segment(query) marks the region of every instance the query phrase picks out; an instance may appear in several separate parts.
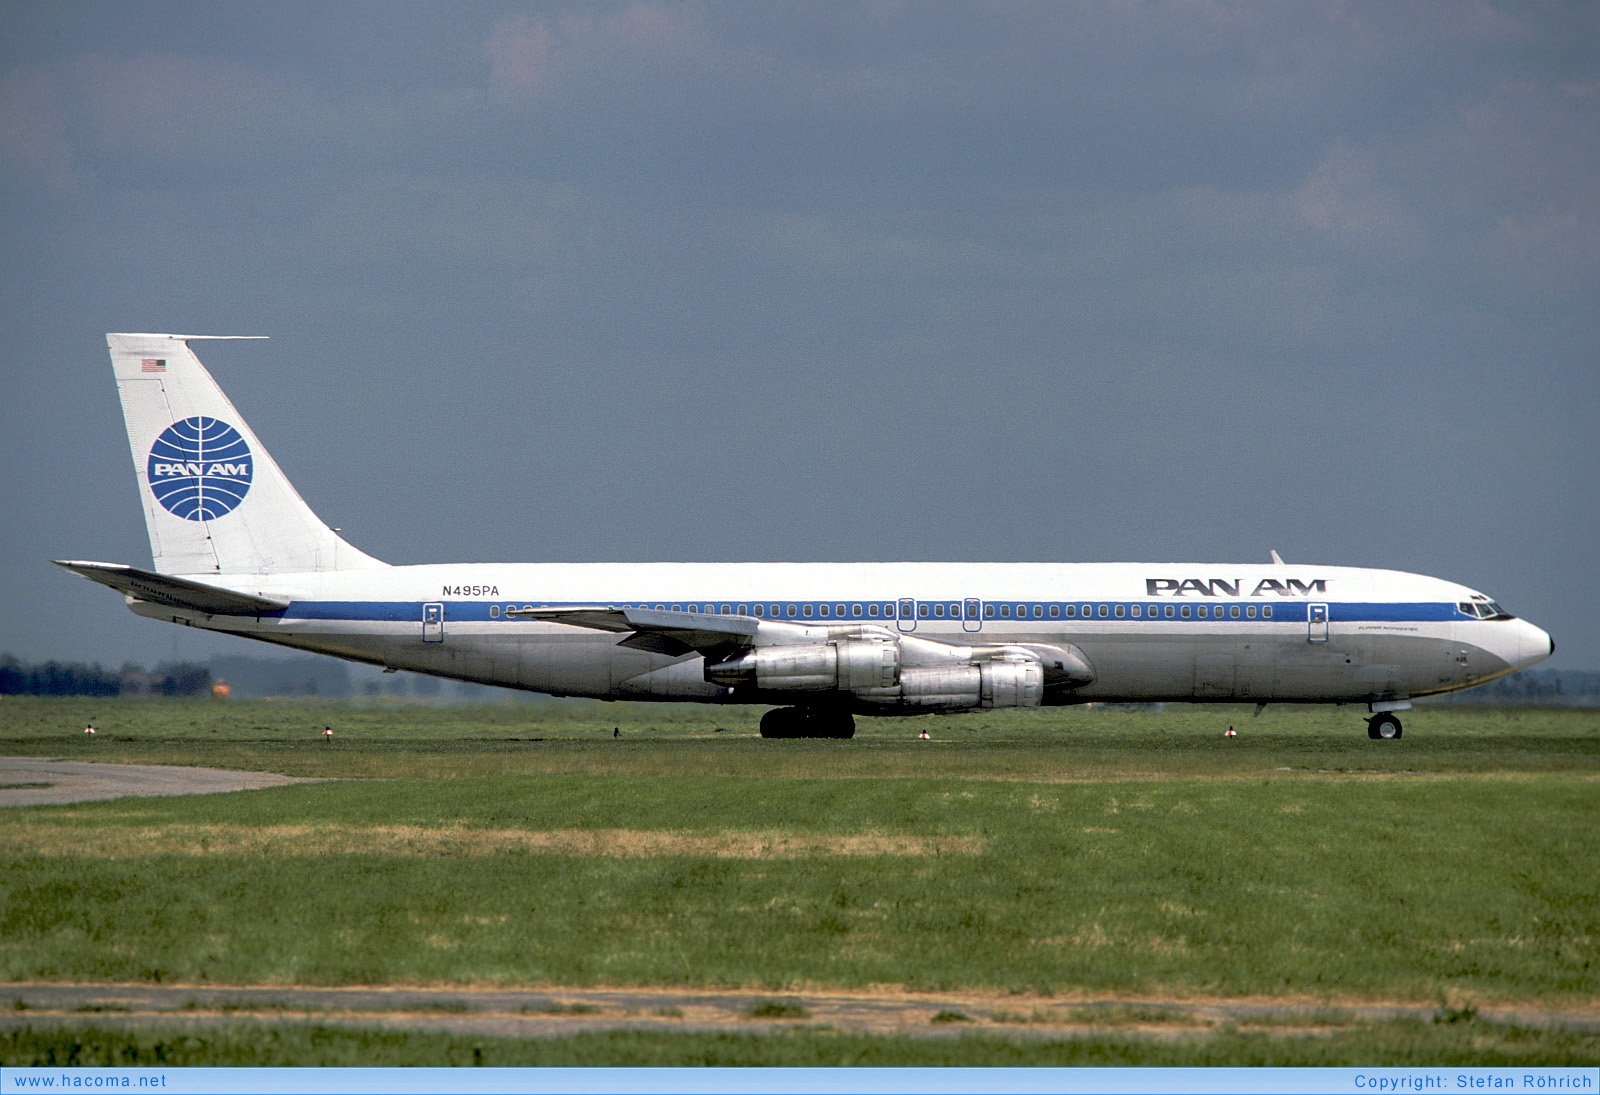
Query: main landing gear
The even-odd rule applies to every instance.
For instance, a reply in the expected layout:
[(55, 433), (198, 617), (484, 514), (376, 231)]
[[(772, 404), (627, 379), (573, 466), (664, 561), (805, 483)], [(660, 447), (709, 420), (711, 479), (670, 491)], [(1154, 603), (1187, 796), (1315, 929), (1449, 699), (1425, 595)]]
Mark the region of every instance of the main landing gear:
[(822, 738), (851, 739), (856, 731), (853, 716), (847, 711), (798, 707), (772, 709), (761, 717), (760, 733), (763, 738)]
[(1373, 716), (1368, 722), (1368, 737), (1375, 740), (1389, 740), (1400, 739), (1402, 735), (1402, 727), (1400, 719), (1392, 713), (1384, 712)]

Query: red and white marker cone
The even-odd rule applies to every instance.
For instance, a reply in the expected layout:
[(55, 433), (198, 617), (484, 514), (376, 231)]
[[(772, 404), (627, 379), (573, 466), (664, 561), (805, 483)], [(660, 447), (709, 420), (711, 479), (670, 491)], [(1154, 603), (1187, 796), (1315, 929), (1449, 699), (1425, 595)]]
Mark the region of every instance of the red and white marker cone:
[(1229, 738), (1233, 738), (1237, 736), (1235, 729), (1231, 725), (1225, 733), (1225, 737)]
[(930, 735), (925, 729), (920, 732), (919, 737), (920, 740), (930, 740)]

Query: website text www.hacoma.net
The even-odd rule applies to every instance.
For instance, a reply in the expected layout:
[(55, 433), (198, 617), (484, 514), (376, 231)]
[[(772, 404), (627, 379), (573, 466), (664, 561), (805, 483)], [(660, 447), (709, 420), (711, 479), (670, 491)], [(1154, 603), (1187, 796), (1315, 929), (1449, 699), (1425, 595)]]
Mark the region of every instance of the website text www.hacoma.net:
[(38, 1074), (13, 1075), (12, 1080), (14, 1088), (29, 1089), (35, 1088), (56, 1089), (143, 1089), (147, 1090), (168, 1088), (166, 1073), (133, 1075), (110, 1072), (105, 1073), (87, 1072), (83, 1073)]

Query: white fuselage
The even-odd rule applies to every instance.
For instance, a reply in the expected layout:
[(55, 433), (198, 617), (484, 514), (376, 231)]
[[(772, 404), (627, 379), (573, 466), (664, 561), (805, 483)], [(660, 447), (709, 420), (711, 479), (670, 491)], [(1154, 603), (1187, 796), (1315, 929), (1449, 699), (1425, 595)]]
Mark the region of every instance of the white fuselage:
[(1047, 695), (1045, 703), (1170, 700), (1369, 703), (1457, 689), (1505, 675), (1550, 655), (1548, 634), (1521, 619), (1474, 615), (1483, 594), (1440, 579), (1392, 571), (1303, 565), (886, 563), (834, 564), (463, 564), (243, 576), (210, 573), (195, 576), (215, 586), (289, 602), (284, 610), (256, 616), (214, 616), (130, 599), (136, 613), (405, 670), (566, 696), (722, 702), (785, 702), (772, 696), (708, 682), (701, 653), (658, 653), (625, 645), (616, 633), (506, 615), (508, 610), (583, 605), (644, 608), (776, 620), (835, 630), (861, 626), (956, 645), (1052, 644), (1080, 651), (1093, 670), (1093, 682)]

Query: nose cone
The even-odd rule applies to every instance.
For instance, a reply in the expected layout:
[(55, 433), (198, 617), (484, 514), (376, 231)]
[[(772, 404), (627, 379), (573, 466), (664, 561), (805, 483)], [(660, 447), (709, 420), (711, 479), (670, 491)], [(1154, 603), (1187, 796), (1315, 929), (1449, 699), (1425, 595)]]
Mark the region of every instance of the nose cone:
[(1517, 669), (1525, 669), (1552, 656), (1554, 649), (1553, 639), (1547, 632), (1524, 620), (1519, 619), (1513, 622), (1518, 629), (1514, 664)]

